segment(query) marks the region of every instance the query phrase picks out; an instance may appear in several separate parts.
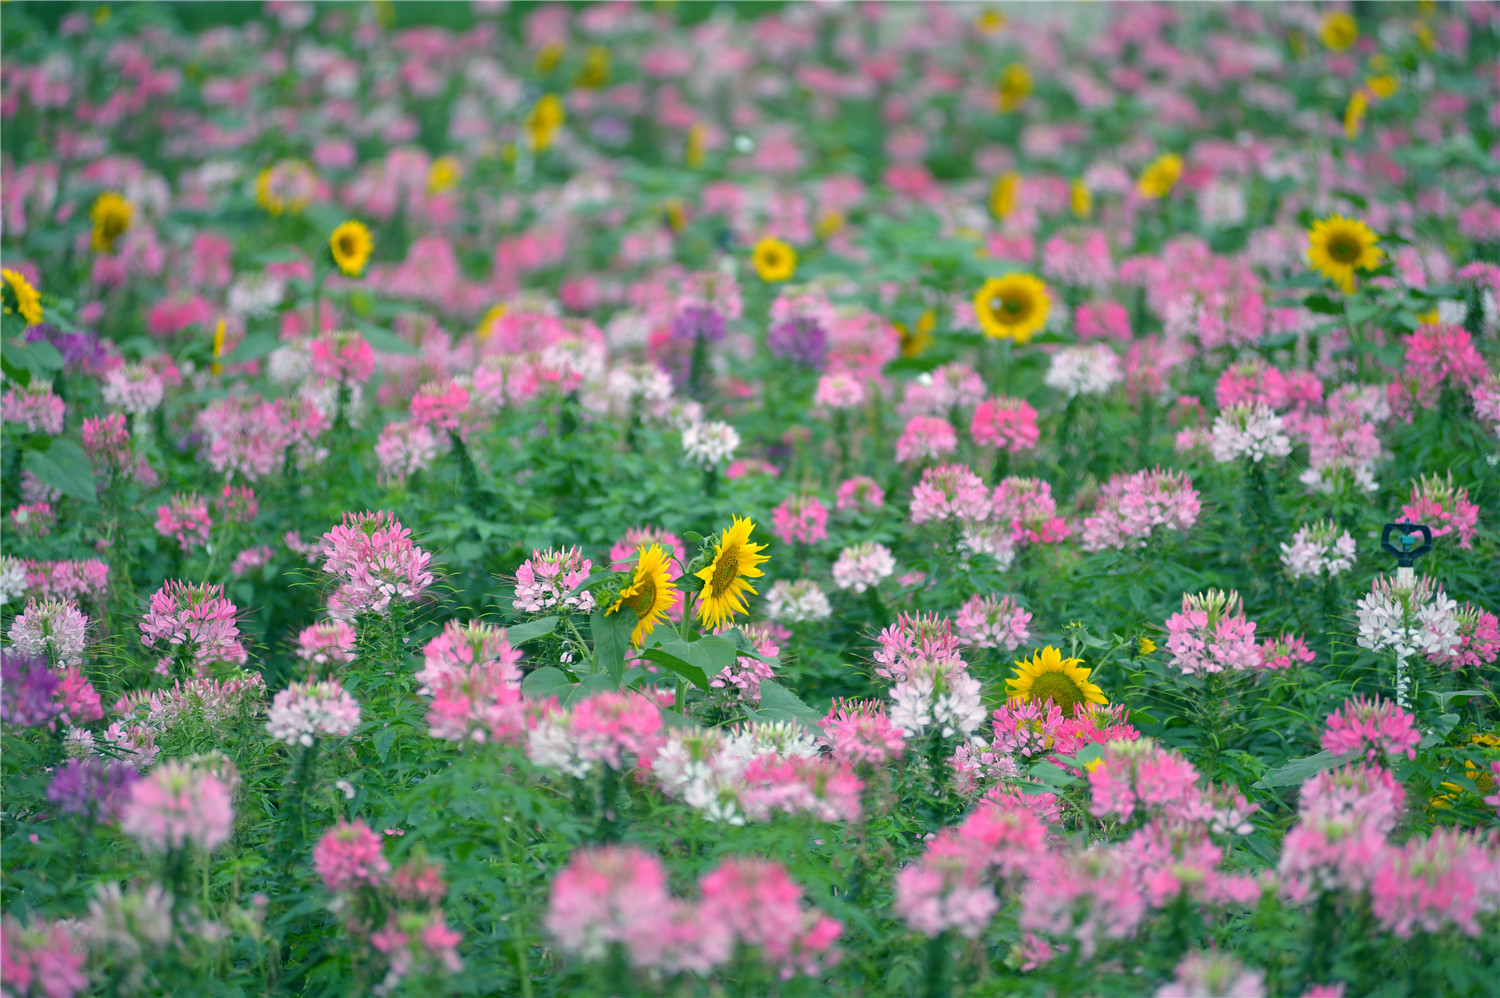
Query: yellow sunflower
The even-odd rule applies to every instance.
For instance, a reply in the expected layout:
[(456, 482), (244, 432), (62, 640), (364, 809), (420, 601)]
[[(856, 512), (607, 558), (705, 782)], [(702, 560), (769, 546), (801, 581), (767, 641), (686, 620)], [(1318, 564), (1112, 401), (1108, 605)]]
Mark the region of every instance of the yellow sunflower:
[(1379, 266), (1383, 258), (1376, 234), (1362, 222), (1338, 215), (1316, 220), (1308, 233), (1307, 255), (1311, 266), (1337, 284), (1347, 295), (1355, 289), (1355, 269), (1371, 270)]
[(732, 524), (720, 537), (712, 562), (695, 575), (704, 582), (700, 595), (698, 611), (700, 620), (707, 628), (717, 628), (727, 624), (735, 613), (748, 613), (743, 594), (757, 592), (745, 579), (763, 576), (763, 571), (757, 566), (770, 559), (760, 553), (767, 545), (749, 543), (749, 536), (755, 525), (747, 518), (734, 517)]
[(338, 226), (331, 235), (329, 242), (330, 250), (334, 261), (345, 276), (358, 277), (366, 267), (373, 249), (373, 241), (369, 230), (363, 223), (356, 220), (349, 220)]
[(1074, 715), (1081, 705), (1090, 704), (1107, 705), (1108, 701), (1101, 688), (1089, 681), (1090, 669), (1081, 667), (1081, 659), (1071, 658), (1064, 659), (1056, 648), (1048, 646), (1034, 654), (1030, 660), (1017, 660), (1015, 678), (1007, 680), (1009, 698), (1026, 701), (1050, 699), (1069, 715)]
[(1034, 84), (1032, 75), (1025, 65), (1014, 62), (1003, 71), (998, 83), (999, 98), (1001, 109), (1008, 112), (1016, 110), (1032, 92)]
[(462, 175), (462, 170), (459, 162), (454, 156), (443, 156), (434, 160), (429, 169), (427, 181), (428, 193), (434, 195), (442, 194), (456, 186)]
[(1370, 61), (1371, 75), (1366, 76), (1365, 81), (1366, 88), (1378, 99), (1390, 99), (1399, 89), (1399, 77), (1394, 73), (1390, 57), (1382, 53), (1374, 56)]
[(603, 87), (609, 80), (611, 65), (611, 54), (607, 47), (599, 45), (588, 48), (583, 65), (576, 79), (578, 86), (588, 89), (597, 89)]
[(631, 642), (638, 647), (643, 644), (644, 639), (677, 603), (676, 586), (668, 572), (668, 559), (660, 545), (638, 548), (638, 558), (631, 584), (621, 591), (617, 600), (606, 612), (611, 615), (624, 606), (634, 612), (637, 621), (631, 636)]
[(534, 151), (540, 153), (549, 148), (556, 132), (567, 121), (563, 101), (556, 94), (544, 94), (527, 114), (525, 121), (525, 126)]
[(134, 206), (119, 193), (107, 191), (100, 194), (92, 206), (91, 217), (93, 224), (92, 247), (95, 252), (108, 253), (113, 251), (116, 240), (128, 230), (133, 218)]
[(788, 244), (773, 236), (767, 236), (756, 243), (752, 252), (752, 264), (763, 281), (770, 283), (790, 280), (795, 272), (797, 261), (796, 251)]
[(932, 310), (926, 310), (921, 314), (913, 325), (913, 329), (909, 331), (904, 323), (898, 322), (893, 323), (900, 337), (901, 352), (904, 357), (912, 358), (920, 356), (934, 343), (933, 331), (936, 323), (935, 314)]
[(1003, 220), (1013, 213), (1017, 205), (1021, 183), (1021, 176), (1015, 171), (1007, 171), (996, 178), (992, 185), (990, 197), (990, 209), (996, 220)]
[(1364, 119), (1368, 111), (1369, 105), (1369, 97), (1366, 91), (1362, 89), (1352, 94), (1346, 106), (1343, 121), (1344, 134), (1347, 140), (1352, 141), (1358, 137)]
[(1137, 191), (1142, 198), (1155, 200), (1164, 198), (1174, 188), (1182, 173), (1184, 164), (1181, 157), (1172, 153), (1164, 153), (1148, 164), (1138, 180)]
[(1002, 13), (992, 9), (986, 9), (976, 17), (974, 23), (975, 27), (980, 33), (988, 35), (998, 34), (1007, 24), (1007, 17)]
[(1357, 40), (1359, 36), (1358, 24), (1349, 13), (1341, 11), (1333, 11), (1324, 15), (1319, 25), (1318, 32), (1319, 38), (1328, 49), (1335, 52), (1342, 52), (1350, 48)]
[(1012, 274), (1001, 277), (988, 279), (973, 298), (976, 316), (985, 334), (995, 339), (1013, 339), (1021, 343), (1027, 342), (1035, 333), (1043, 328), (1049, 312), (1051, 301), (1045, 284), (1035, 276), (1024, 274)]
[(489, 308), (476, 326), (476, 338), (481, 344), (487, 341), (494, 335), (496, 325), (507, 313), (507, 304), (499, 303)]
[(1086, 219), (1091, 215), (1093, 201), (1091, 192), (1085, 181), (1081, 179), (1075, 179), (1070, 186), (1070, 208), (1075, 218)]
[(7, 268), (0, 271), (3, 276), (4, 301), (3, 312), (18, 314), (24, 319), (28, 326), (40, 324), (43, 320), (43, 312), (38, 293), (22, 273)]

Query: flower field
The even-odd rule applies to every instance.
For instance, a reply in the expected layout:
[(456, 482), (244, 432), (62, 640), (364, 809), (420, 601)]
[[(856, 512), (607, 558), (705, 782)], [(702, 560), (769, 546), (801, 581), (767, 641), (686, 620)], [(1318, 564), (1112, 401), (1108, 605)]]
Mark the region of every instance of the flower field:
[(5, 4), (0, 74), (4, 553), (0, 557), (1, 996), (870, 996), (1494, 996), (1500, 944), (1500, 4), (1211, 5), (282, 3)]

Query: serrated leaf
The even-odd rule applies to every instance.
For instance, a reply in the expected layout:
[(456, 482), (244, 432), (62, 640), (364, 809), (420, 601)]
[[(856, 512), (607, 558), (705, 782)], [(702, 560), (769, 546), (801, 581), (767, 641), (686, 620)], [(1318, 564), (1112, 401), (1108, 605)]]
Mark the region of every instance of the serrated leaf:
[(58, 489), (65, 494), (91, 505), (97, 505), (97, 498), (91, 465), (79, 444), (65, 438), (57, 438), (52, 440), (45, 451), (34, 450), (26, 452), (23, 461), (25, 467), (44, 483)]
[(508, 627), (504, 630), (508, 641), (513, 647), (519, 647), (527, 642), (551, 633), (555, 630), (559, 621), (559, 617), (554, 615)]

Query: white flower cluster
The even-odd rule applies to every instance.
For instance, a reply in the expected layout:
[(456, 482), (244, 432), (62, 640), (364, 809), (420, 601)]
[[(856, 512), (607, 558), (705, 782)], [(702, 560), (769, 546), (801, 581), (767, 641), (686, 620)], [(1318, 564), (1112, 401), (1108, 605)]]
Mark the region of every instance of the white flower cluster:
[(769, 755), (782, 759), (816, 757), (819, 751), (818, 741), (802, 726), (784, 722), (743, 725), (728, 733), (715, 729), (673, 729), (652, 761), (652, 774), (669, 796), (675, 797), (702, 813), (707, 820), (734, 825), (745, 825), (746, 817), (740, 805), (741, 779), (751, 761)]
[(908, 737), (916, 736), (935, 727), (945, 739), (958, 735), (968, 740), (985, 721), (986, 713), (981, 698), (981, 684), (969, 674), (962, 659), (936, 660), (918, 659), (912, 663), (906, 675), (892, 690), (892, 706), (889, 713), (890, 721)]
[(821, 620), (831, 616), (831, 606), (827, 597), (815, 583), (809, 580), (788, 581), (779, 579), (772, 587), (767, 596), (766, 613), (771, 619), (790, 623)]
[(690, 459), (706, 469), (727, 461), (734, 455), (741, 442), (740, 434), (730, 424), (716, 421), (704, 421), (689, 425), (682, 433), (682, 443), (684, 450)]
[(1355, 541), (1347, 530), (1340, 532), (1330, 520), (1322, 523), (1305, 525), (1295, 533), (1290, 544), (1281, 543), (1282, 563), (1290, 579), (1313, 578), (1325, 574), (1331, 578), (1351, 569), (1355, 563), (1356, 551)]
[(357, 701), (335, 680), (292, 683), (288, 688), (277, 693), (268, 712), (267, 732), (276, 740), (292, 745), (311, 746), (317, 736), (348, 736), (360, 722), (361, 713)]
[(27, 586), (24, 564), (18, 559), (8, 556), (0, 556), (0, 607), (19, 599), (25, 594)]
[(862, 593), (894, 573), (895, 561), (890, 550), (878, 542), (866, 541), (844, 549), (832, 567), (832, 575), (836, 585), (841, 589)]
[(1286, 433), (1283, 419), (1262, 402), (1252, 406), (1244, 405), (1232, 407), (1218, 416), (1213, 427), (1209, 450), (1217, 462), (1227, 463), (1243, 457), (1258, 463), (1267, 457), (1280, 458), (1290, 454), (1292, 447), (1291, 437)]
[(1456, 601), (1448, 597), (1437, 583), (1428, 576), (1420, 576), (1405, 582), (1387, 577), (1378, 577), (1368, 595), (1358, 601), (1357, 615), (1359, 624), (1358, 645), (1374, 652), (1393, 651), (1399, 660), (1420, 654), (1432, 661), (1442, 660), (1461, 643)]
[(1098, 395), (1106, 393), (1113, 386), (1123, 380), (1124, 375), (1117, 355), (1106, 344), (1095, 344), (1062, 348), (1053, 357), (1051, 366), (1044, 380), (1045, 384), (1062, 392), (1071, 398), (1081, 395)]

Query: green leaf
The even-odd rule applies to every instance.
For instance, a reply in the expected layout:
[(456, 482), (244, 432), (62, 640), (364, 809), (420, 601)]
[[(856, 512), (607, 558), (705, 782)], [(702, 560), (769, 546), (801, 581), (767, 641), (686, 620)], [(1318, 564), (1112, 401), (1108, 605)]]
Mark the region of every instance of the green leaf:
[(1043, 760), (1035, 763), (1029, 768), (1029, 775), (1041, 782), (1056, 789), (1062, 788), (1077, 782), (1079, 778), (1048, 761)]
[(1268, 789), (1273, 787), (1299, 785), (1309, 778), (1319, 773), (1337, 766), (1355, 757), (1358, 753), (1346, 753), (1336, 755), (1325, 750), (1311, 756), (1292, 760), (1281, 766), (1271, 770), (1259, 781), (1252, 786), (1257, 789)]
[(1485, 691), (1472, 689), (1461, 690), (1445, 692), (1434, 692), (1431, 694), (1437, 701), (1440, 709), (1446, 710), (1449, 702), (1454, 698), (1462, 696), (1477, 696), (1482, 697), (1487, 695)]
[(1302, 300), (1303, 306), (1316, 313), (1332, 315), (1341, 315), (1345, 312), (1342, 304), (1334, 301), (1325, 295), (1312, 295)]
[(734, 644), (738, 656), (747, 657), (775, 666), (779, 664), (779, 657), (768, 657), (760, 653), (755, 647), (752, 641), (737, 627), (731, 627), (721, 632), (718, 636), (725, 638)]
[(598, 671), (608, 673), (617, 688), (623, 675), (625, 655), (636, 623), (636, 615), (628, 609), (612, 614), (607, 613), (604, 607), (599, 606), (591, 616), (591, 631)]
[(397, 735), (396, 727), (388, 724), (377, 731), (373, 739), (375, 749), (380, 761), (384, 764), (395, 739)]
[(27, 451), (24, 457), (24, 466), (46, 484), (58, 489), (67, 495), (91, 505), (98, 505), (91, 465), (79, 444), (71, 440), (57, 438), (52, 440), (45, 451)]
[(33, 374), (42, 377), (48, 377), (63, 369), (65, 363), (61, 354), (51, 343), (41, 340), (27, 343), (27, 362)]
[(592, 673), (583, 675), (578, 682), (572, 682), (560, 668), (548, 666), (536, 670), (526, 676), (522, 683), (522, 693), (535, 699), (555, 698), (561, 706), (566, 707), (595, 694), (616, 688), (614, 681), (606, 673)]
[(570, 591), (569, 595), (577, 594), (600, 582), (612, 577), (616, 574), (612, 569), (605, 567), (594, 571)]
[(248, 333), (231, 354), (224, 358), (224, 362), (236, 364), (244, 363), (262, 358), (276, 350), (280, 343), (279, 337), (274, 332), (264, 331)]
[(355, 325), (375, 351), (412, 356), (418, 356), (421, 352), (419, 348), (408, 343), (388, 330), (366, 321), (355, 319)]
[(793, 693), (773, 680), (761, 681), (760, 691), (761, 695), (760, 705), (755, 710), (747, 710), (747, 715), (751, 721), (773, 722), (782, 721), (796, 723), (816, 732), (823, 715), (809, 706)]
[(560, 617), (553, 615), (524, 623), (507, 627), (505, 631), (508, 642), (514, 647), (519, 647), (527, 642), (552, 633), (556, 628)]
[(670, 632), (648, 644), (644, 652), (644, 658), (671, 669), (705, 691), (709, 689), (709, 679), (734, 663), (739, 653), (735, 643), (723, 636), (707, 635), (694, 642), (687, 642)]
[(1445, 713), (1436, 718), (1431, 730), (1425, 735), (1419, 745), (1419, 749), (1427, 749), (1442, 742), (1457, 724), (1460, 719), (1458, 714), (1450, 713)]

